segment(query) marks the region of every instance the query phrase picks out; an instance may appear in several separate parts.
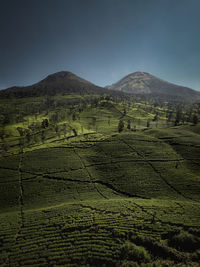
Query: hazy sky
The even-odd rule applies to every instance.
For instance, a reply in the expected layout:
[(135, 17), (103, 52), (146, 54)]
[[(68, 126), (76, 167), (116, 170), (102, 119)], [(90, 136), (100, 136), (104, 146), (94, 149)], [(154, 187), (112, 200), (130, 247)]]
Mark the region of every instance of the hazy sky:
[(137, 71), (145, 71), (169, 81), (200, 90), (200, 0), (0, 0), (0, 88), (5, 88), (15, 85), (28, 85), (39, 81), (49, 74), (63, 70), (70, 71), (96, 84), (103, 86), (113, 83), (128, 74)]

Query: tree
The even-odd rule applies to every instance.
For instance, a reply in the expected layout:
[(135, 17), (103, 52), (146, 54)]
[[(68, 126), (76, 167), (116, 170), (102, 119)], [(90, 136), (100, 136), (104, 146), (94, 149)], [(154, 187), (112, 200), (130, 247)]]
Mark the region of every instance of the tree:
[(42, 129), (43, 128), (47, 128), (49, 125), (48, 119), (44, 119), (41, 124)]
[(50, 119), (50, 122), (54, 124), (54, 123), (58, 122), (58, 113), (56, 113), (58, 112), (54, 113), (50, 116), (49, 121)]
[(1, 151), (3, 152), (8, 150), (9, 149), (9, 145), (8, 144), (4, 142), (2, 145)]
[(44, 143), (45, 137), (45, 132), (46, 131), (42, 130), (41, 135), (41, 139), (42, 143)]
[(49, 108), (48, 109), (54, 106), (55, 102), (54, 104), (54, 99), (51, 97), (47, 95), (45, 99), (44, 98), (44, 103), (45, 107)]
[(126, 115), (127, 111), (126, 113), (126, 108), (124, 107), (123, 114)]
[(96, 117), (92, 117), (92, 125), (95, 126), (96, 124)]
[(19, 145), (21, 148), (24, 144), (24, 138), (20, 137), (22, 138), (19, 138)]
[(37, 135), (35, 133), (33, 136), (34, 143), (37, 143), (38, 142)]
[(72, 130), (74, 134), (74, 136), (77, 136), (77, 132), (76, 129), (72, 129)]
[(3, 114), (0, 114), (0, 125), (3, 125), (4, 124), (4, 120), (5, 118)]
[(130, 118), (127, 122), (127, 129), (130, 130), (131, 130), (131, 123)]
[(150, 126), (150, 122), (151, 121), (147, 120), (147, 125), (146, 125), (148, 129)]
[(0, 137), (2, 141), (4, 140), (4, 136), (5, 134), (4, 127), (1, 131), (0, 129)]
[(66, 137), (66, 124), (63, 124), (63, 129), (64, 137)]
[(172, 118), (173, 114), (173, 112), (172, 111), (168, 111), (166, 115), (167, 121), (168, 122), (170, 122)]
[(76, 119), (76, 114), (74, 112), (72, 115), (72, 120), (75, 121)]
[(118, 131), (119, 133), (123, 131), (124, 126), (124, 122), (121, 120), (120, 119), (118, 126)]
[(58, 124), (57, 126), (56, 124), (55, 129), (56, 135), (58, 133), (59, 129)]
[(158, 119), (158, 115), (157, 112), (152, 121), (157, 121)]
[(17, 132), (18, 130), (20, 136), (21, 138), (24, 134), (23, 128), (19, 127), (17, 127)]
[(198, 119), (197, 115), (194, 115), (192, 119), (193, 124), (196, 125), (198, 123)]
[(30, 132), (28, 130), (26, 133), (26, 139), (28, 143), (30, 142), (31, 138)]
[(175, 123), (174, 121), (174, 126), (176, 126), (180, 123), (181, 119), (181, 111), (179, 110), (177, 110), (176, 114)]

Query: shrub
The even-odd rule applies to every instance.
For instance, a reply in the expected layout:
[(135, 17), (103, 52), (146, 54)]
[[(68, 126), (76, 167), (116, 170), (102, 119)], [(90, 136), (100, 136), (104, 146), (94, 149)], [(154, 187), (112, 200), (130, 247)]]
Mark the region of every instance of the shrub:
[(150, 256), (144, 247), (135, 245), (134, 243), (127, 242), (122, 246), (121, 253), (122, 258), (129, 260), (133, 260), (139, 262), (139, 263), (143, 262), (147, 262), (150, 261)]
[(120, 119), (118, 126), (118, 131), (119, 133), (123, 131), (124, 127), (124, 122), (121, 120)]
[(152, 246), (155, 241), (152, 237), (146, 236), (141, 236), (135, 235), (137, 236), (132, 235), (131, 238), (131, 239), (135, 244), (147, 247), (147, 249), (151, 249)]
[(200, 250), (196, 250), (192, 255), (192, 260), (197, 261), (199, 262), (200, 260)]
[(200, 237), (200, 229), (196, 228), (189, 228), (188, 231), (189, 233), (194, 235)]
[(175, 235), (169, 240), (169, 244), (172, 246), (173, 246), (178, 249), (186, 251), (192, 251), (200, 247), (200, 243), (198, 238), (191, 234), (185, 231), (181, 231), (180, 233)]
[(151, 251), (152, 254), (158, 256), (162, 258), (167, 259), (169, 258), (177, 261), (181, 261), (183, 260), (183, 256), (180, 252), (178, 253), (175, 249), (168, 246), (163, 242), (159, 242), (157, 241), (153, 243)]

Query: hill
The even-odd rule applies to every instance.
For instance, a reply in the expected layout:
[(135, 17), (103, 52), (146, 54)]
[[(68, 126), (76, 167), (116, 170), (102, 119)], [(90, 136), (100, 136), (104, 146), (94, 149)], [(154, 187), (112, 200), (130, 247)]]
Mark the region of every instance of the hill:
[(200, 93), (192, 89), (167, 82), (152, 75), (148, 73), (144, 72), (136, 72), (126, 76), (117, 82), (111, 85), (106, 87), (106, 88), (119, 91), (125, 92), (131, 94), (145, 95), (150, 96), (156, 98), (169, 100), (186, 101), (186, 102), (200, 100)]
[(72, 94), (70, 93), (77, 94), (103, 94), (107, 92), (106, 88), (102, 88), (91, 83), (85, 80), (70, 72), (66, 71), (62, 71), (50, 75), (41, 81), (37, 83), (30, 86), (20, 87), (15, 86), (4, 90), (0, 90), (0, 97), (6, 98), (9, 97), (35, 97), (47, 95), (51, 96), (59, 94)]

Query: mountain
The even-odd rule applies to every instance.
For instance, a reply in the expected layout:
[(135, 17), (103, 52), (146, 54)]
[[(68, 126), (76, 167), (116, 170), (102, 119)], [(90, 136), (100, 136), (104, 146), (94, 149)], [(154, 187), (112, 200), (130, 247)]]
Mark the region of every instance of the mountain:
[(67, 71), (61, 71), (48, 76), (44, 79), (37, 83), (30, 86), (20, 87), (15, 86), (4, 90), (0, 91), (0, 97), (31, 97), (48, 95), (65, 94), (103, 94), (107, 92), (107, 89), (97, 86), (88, 81), (83, 79), (72, 73)]
[(85, 94), (98, 95), (109, 94), (127, 97), (127, 93), (131, 94), (135, 94), (144, 97), (158, 99), (166, 101), (180, 101), (189, 102), (200, 101), (200, 93), (192, 89), (186, 87), (180, 86), (167, 82), (156, 77), (148, 73), (144, 72), (136, 72), (128, 75), (123, 78), (118, 82), (104, 88), (98, 86), (68, 71), (62, 71), (47, 76), (47, 77), (39, 82), (32, 85), (23, 87), (17, 86), (11, 87), (7, 89), (0, 91), (0, 97), (4, 98), (11, 97), (35, 97), (48, 95), (51, 96), (59, 94), (74, 94), (87, 95)]
[(134, 94), (144, 95), (151, 96), (155, 98), (165, 99), (168, 100), (191, 101), (200, 100), (200, 92), (198, 92), (190, 88), (185, 87), (173, 84), (156, 77), (148, 73), (144, 72), (136, 72), (128, 75), (123, 78), (117, 82), (105, 88), (124, 92)]
[(62, 83), (64, 85), (71, 83), (71, 85), (77, 85), (78, 83), (86, 86), (91, 85), (95, 85), (88, 81), (87, 81), (68, 71), (61, 71), (47, 76), (45, 79), (41, 80), (38, 84), (43, 84), (47, 85), (52, 84), (60, 84)]

